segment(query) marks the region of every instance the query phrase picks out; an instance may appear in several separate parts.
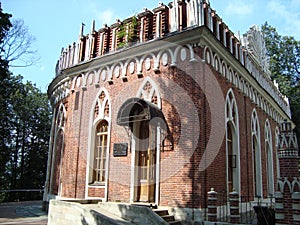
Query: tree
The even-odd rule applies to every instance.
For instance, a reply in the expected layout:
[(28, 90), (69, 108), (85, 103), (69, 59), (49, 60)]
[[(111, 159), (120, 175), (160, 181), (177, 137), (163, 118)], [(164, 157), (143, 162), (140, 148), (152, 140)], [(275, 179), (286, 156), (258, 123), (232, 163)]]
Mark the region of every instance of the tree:
[(12, 21), (12, 25), (11, 29), (10, 29), (5, 32), (5, 36), (3, 40), (0, 45), (0, 48), (4, 50), (3, 53), (3, 57), (8, 63), (10, 67), (27, 67), (32, 65), (38, 61), (39, 59), (37, 55), (37, 50), (32, 50), (32, 45), (35, 41), (35, 37), (30, 34), (27, 27), (22, 19), (17, 19)]
[[(6, 34), (11, 27), (12, 25), (10, 21), (11, 14), (3, 13), (1, 5), (1, 2), (0, 4), (0, 43), (3, 43)], [(1, 77), (2, 77), (8, 72), (7, 65), (8, 67), (7, 61), (3, 58), (4, 50), (0, 44), (0, 61), (1, 71), (0, 71), (2, 75)]]
[[(1, 180), (3, 183), (2, 188), (9, 189), (41, 189), (44, 184), (46, 170), (48, 149), (50, 129), (51, 127), (51, 111), (47, 96), (45, 93), (41, 93), (39, 89), (29, 81), (24, 84), (22, 76), (11, 76), (10, 83), (11, 90), (8, 103), (8, 107), (10, 110), (10, 115), (7, 119), (7, 125), (9, 128), (9, 138), (6, 139), (6, 143), (8, 156), (3, 164), (5, 166), (4, 171), (4, 175)], [(5, 196), (5, 200), (15, 200), (17, 197), (12, 194)]]
[(292, 115), (292, 119), (296, 126), (295, 131), (297, 135), (298, 142), (299, 144), (300, 132), (300, 41), (295, 40), (295, 38), (290, 36), (283, 36), (279, 35), (275, 28), (271, 26), (266, 22), (262, 26), (262, 31), (264, 35), (266, 46), (270, 60), (270, 64), (271, 78), (278, 82), (280, 91), (289, 98)]
[[(45, 179), (49, 137), (51, 124), (51, 112), (48, 100), (46, 94), (41, 92), (35, 85), (30, 82), (24, 83), (22, 76), (15, 76), (9, 72), (9, 68), (16, 59), (20, 59), (30, 52), (29, 48), (32, 38), (28, 34), (27, 30), (21, 22), (17, 27), (15, 22), (13, 26), (10, 21), (11, 15), (2, 12), (0, 3), (0, 85), (0, 180), (0, 189), (37, 188), (42, 188)], [(7, 200), (17, 200), (12, 194), (7, 194), (0, 192), (0, 202)], [(26, 65), (30, 65), (30, 58), (28, 62)]]
[[(41, 188), (45, 179), (44, 173), (45, 175), (47, 161), (48, 145), (51, 123), (51, 112), (47, 97), (47, 95), (40, 92), (31, 82), (27, 82), (25, 85), (23, 84), (16, 90), (11, 97), (13, 100), (13, 113), (11, 122), (14, 126), (11, 137), (13, 138), (11, 145), (13, 154), (11, 158), (11, 172), (12, 170), (11, 185), (12, 188)], [(35, 176), (30, 175), (35, 173)]]
[[(3, 59), (3, 50), (4, 49), (0, 48), (0, 103), (0, 187), (2, 187), (4, 183), (3, 181), (5, 176), (5, 169), (6, 163), (9, 159), (9, 151), (8, 140), (10, 136), (8, 120), (10, 113), (10, 109), (7, 107), (8, 105), (9, 88), (7, 89), (9, 83), (9, 79), (10, 74), (8, 70), (8, 65), (7, 61)], [(2, 43), (6, 33), (11, 27), (10, 19), (11, 15), (3, 12), (1, 6), (0, 2), (0, 43)], [(0, 197), (1, 199), (1, 194)]]

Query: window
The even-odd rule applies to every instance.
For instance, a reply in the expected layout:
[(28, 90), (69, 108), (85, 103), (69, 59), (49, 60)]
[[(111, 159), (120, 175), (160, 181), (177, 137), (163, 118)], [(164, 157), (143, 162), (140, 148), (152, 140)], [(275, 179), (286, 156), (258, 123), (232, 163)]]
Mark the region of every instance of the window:
[(158, 108), (161, 108), (161, 100), (158, 89), (157, 85), (149, 78), (147, 77), (142, 84), (136, 96), (158, 106)]
[(277, 178), (281, 177), (280, 176), (280, 168), (278, 155), (279, 143), (279, 133), (280, 135), (279, 129), (277, 126), (275, 129), (275, 142), (276, 152), (275, 150), (276, 154), (276, 158), (277, 174)]
[(253, 173), (254, 193), (255, 197), (262, 197), (262, 182), (261, 163), (261, 156), (260, 137), (260, 130), (257, 113), (255, 109), (254, 108), (252, 115), (251, 121), (252, 141), (252, 151)]
[(228, 155), (227, 153), (228, 161), (228, 191), (231, 192), (233, 191), (233, 174), (234, 170), (233, 165), (233, 146), (233, 135), (231, 126), (230, 126), (228, 122), (227, 127), (227, 149)]
[(106, 161), (107, 148), (108, 138), (108, 125), (107, 121), (103, 120), (98, 125), (96, 130), (95, 147), (94, 155), (94, 159), (93, 172), (94, 170), (93, 179), (93, 183), (100, 183), (105, 181)]
[(101, 90), (98, 94), (91, 112), (92, 127), (91, 128), (88, 157), (90, 166), (87, 169), (88, 176), (87, 184), (94, 185), (106, 186), (106, 184), (108, 173), (110, 134), (111, 112), (109, 96), (106, 90)]
[(234, 188), (234, 190), (238, 192), (240, 191), (240, 161), (239, 156), (240, 158), (239, 139), (239, 132), (238, 110), (237, 106), (233, 91), (230, 89), (227, 94), (226, 101), (225, 111), (226, 123), (226, 146), (227, 162), (226, 160), (227, 168), (227, 188), (228, 192), (232, 192)]
[(61, 195), (62, 191), (62, 186), (63, 178), (62, 180), (63, 155), (65, 143), (64, 142), (64, 134), (66, 119), (66, 110), (64, 104), (61, 104), (57, 110), (56, 112), (55, 119), (53, 138), (54, 138), (53, 144), (52, 157), (52, 164), (50, 174), (52, 175), (49, 175), (50, 179), (50, 193), (56, 195)]
[(274, 193), (274, 181), (273, 164), (272, 139), (270, 124), (268, 120), (266, 120), (265, 127), (265, 142), (266, 160), (266, 167), (267, 185), (268, 195), (273, 195)]

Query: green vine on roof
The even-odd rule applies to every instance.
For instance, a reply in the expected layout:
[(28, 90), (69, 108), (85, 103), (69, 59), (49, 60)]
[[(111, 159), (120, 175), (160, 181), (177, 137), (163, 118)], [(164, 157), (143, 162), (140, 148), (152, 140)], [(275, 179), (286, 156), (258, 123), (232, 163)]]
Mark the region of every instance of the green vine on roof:
[(131, 43), (137, 42), (138, 38), (138, 30), (139, 22), (136, 16), (132, 16), (131, 20), (127, 23), (121, 22), (119, 26), (117, 35), (118, 41), (118, 48), (126, 47)]

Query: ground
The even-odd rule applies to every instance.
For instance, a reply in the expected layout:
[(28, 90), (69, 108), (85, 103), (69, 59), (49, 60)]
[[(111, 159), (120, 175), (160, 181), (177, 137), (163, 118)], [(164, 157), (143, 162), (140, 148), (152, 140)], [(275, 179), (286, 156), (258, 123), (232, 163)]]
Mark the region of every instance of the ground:
[(0, 225), (47, 225), (47, 213), (42, 211), (42, 202), (40, 201), (32, 201), (30, 202), (21, 202), (5, 203), (1, 203), (0, 206)]

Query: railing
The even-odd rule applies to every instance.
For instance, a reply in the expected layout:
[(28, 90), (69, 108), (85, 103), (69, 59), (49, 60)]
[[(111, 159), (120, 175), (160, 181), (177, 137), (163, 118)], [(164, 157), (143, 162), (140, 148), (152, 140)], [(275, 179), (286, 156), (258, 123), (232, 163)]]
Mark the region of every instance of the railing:
[(27, 201), (42, 200), (43, 196), (43, 189), (14, 189), (10, 190), (0, 190), (0, 203), (3, 202), (10, 202), (23, 201)]
[[(239, 196), (239, 224), (269, 224), (267, 223), (260, 223), (259, 221), (264, 218), (267, 219), (268, 215), (264, 215), (265, 211), (266, 207), (272, 209), (275, 204), (275, 200), (272, 196), (266, 199), (262, 199), (261, 197), (245, 196)], [(230, 203), (229, 198), (227, 193), (218, 193), (217, 202), (217, 222), (231, 223), (230, 207)], [(254, 208), (256, 208), (256, 210), (260, 210), (262, 212), (255, 212)]]

